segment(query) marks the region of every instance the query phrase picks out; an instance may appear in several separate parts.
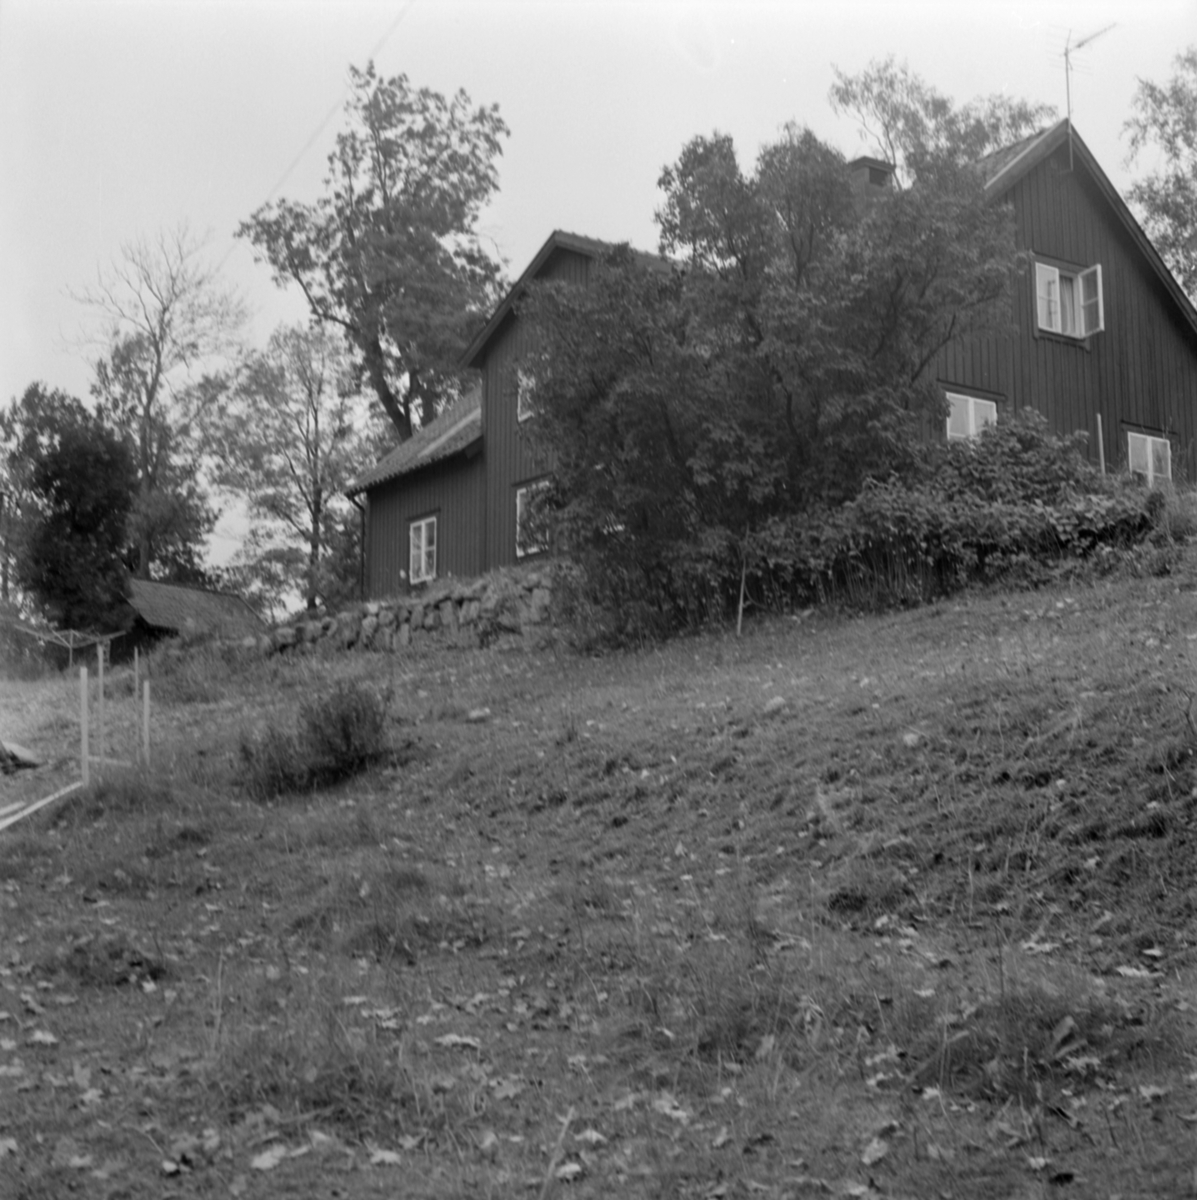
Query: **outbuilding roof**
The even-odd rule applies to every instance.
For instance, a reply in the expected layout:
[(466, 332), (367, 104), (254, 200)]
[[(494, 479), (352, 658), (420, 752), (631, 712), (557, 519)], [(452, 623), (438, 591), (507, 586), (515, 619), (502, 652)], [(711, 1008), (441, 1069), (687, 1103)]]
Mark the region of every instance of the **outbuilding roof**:
[(351, 497), (379, 484), (399, 477), (468, 449), (481, 438), (481, 385), (477, 384), (433, 421), (414, 432), (412, 437), (398, 445), (376, 464), (367, 470), (350, 484), (345, 494)]
[(267, 626), (242, 597), (235, 594), (205, 590), (132, 578), (129, 582), (129, 603), (141, 619), (152, 628), (171, 631), (175, 633), (208, 633), (227, 638), (237, 638), (263, 632)]

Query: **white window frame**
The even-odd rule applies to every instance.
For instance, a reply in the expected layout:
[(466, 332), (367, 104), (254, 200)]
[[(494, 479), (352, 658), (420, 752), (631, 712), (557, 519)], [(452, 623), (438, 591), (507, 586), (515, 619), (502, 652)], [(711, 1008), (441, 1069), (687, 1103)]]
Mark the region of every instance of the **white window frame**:
[(525, 367), (517, 368), (516, 377), (517, 405), (517, 421), (522, 423), (536, 416), (537, 412), (534, 401), (537, 381), (535, 375)]
[(1036, 325), (1039, 330), (1081, 340), (1104, 330), (1104, 293), (1101, 264), (1077, 271), (1072, 271), (1039, 261), (1035, 265)]
[[(961, 393), (947, 392), (946, 396), (951, 410), (946, 422), (947, 440), (952, 441), (973, 441), (987, 425), (997, 425), (998, 417), (997, 402)], [(959, 416), (963, 411), (965, 431), (953, 430), (953, 417)]]
[[(1158, 482), (1171, 480), (1171, 446), (1169, 438), (1128, 430), (1128, 467), (1131, 473), (1143, 477), (1149, 487), (1154, 487)], [(1162, 471), (1157, 464), (1157, 453), (1161, 450), (1163, 457)]]
[(517, 559), (545, 552), (550, 548), (547, 544), (532, 546), (524, 545), (521, 538), (521, 531), (528, 498), (533, 492), (549, 487), (549, 480), (543, 479), (518, 487), (515, 495), (516, 515), (515, 546)]
[(437, 517), (434, 515), (410, 522), (409, 530), (409, 579), (411, 584), (425, 583), (436, 578), (437, 560)]

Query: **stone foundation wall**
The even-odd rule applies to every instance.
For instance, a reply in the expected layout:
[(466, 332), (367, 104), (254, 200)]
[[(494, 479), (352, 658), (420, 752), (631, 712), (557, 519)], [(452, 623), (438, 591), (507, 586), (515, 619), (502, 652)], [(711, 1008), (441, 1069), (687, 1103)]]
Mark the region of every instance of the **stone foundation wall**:
[(293, 651), (325, 646), (342, 650), (357, 648), (392, 652), (429, 637), (450, 644), (483, 645), (503, 635), (529, 635), (544, 630), (549, 622), (552, 594), (552, 569), (499, 571), (472, 581), (438, 580), (422, 592), (407, 596), (356, 604), (333, 616), (278, 627), (257, 641), (265, 653)]

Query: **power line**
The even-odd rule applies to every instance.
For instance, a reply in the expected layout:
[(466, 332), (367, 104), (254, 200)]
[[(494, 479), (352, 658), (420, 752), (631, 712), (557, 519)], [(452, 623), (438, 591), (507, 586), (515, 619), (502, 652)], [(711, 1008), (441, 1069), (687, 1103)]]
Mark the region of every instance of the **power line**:
[[(346, 84), (342, 94), (331, 107), (284, 171), (263, 202), (267, 204), (276, 196), (311, 148), (319, 138), (335, 115), (341, 110), (350, 91), (350, 85)], [(415, 0), (406, 0), (395, 18), (369, 52), (368, 59), (373, 60), (385, 46), (408, 13), (415, 4)], [(235, 248), (237, 242), (233, 242), (215, 269), (218, 273), (222, 269)]]
[[(347, 84), (340, 97), (329, 110), (271, 190), (264, 203), (269, 203), (276, 195), (333, 118), (342, 108), (351, 88)], [(373, 60), (388, 41), (414, 4), (416, 0), (406, 0), (395, 19), (369, 52), (368, 59)]]

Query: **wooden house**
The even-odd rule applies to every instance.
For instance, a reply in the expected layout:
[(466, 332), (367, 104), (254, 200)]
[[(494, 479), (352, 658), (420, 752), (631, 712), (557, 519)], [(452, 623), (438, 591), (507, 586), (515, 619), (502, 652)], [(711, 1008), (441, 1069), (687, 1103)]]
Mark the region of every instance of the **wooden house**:
[(990, 201), (1013, 206), (1018, 246), (1029, 258), (1014, 287), (1014, 334), (954, 344), (940, 356), (936, 372), (951, 404), (946, 433), (952, 438), (972, 437), (986, 424), (1027, 406), (1040, 411), (1058, 435), (1087, 430), (1091, 458), (1114, 470), (1129, 468), (1152, 483), (1168, 478), (1197, 479), (1197, 312), (1074, 127), (1065, 120), (991, 156), (982, 162)]
[(520, 520), (528, 495), (547, 478), (546, 464), (535, 457), (526, 434), (526, 423), (532, 415), (530, 385), (518, 372), (518, 361), (528, 348), (526, 330), (515, 309), (531, 280), (550, 279), (586, 284), (590, 264), (614, 248), (612, 244), (557, 230), (550, 236), (466, 350), (461, 365), (480, 371), (480, 386), (358, 478), (347, 490), (351, 498), (365, 494), (364, 591), (370, 598), (394, 594), (445, 576), (468, 577), (535, 558), (542, 551), (520, 536)]
[[(1017, 243), (1029, 260), (1015, 282), (1012, 334), (955, 343), (940, 354), (935, 370), (949, 402), (946, 436), (965, 438), (1025, 406), (1041, 411), (1055, 433), (1089, 432), (1090, 457), (1114, 470), (1128, 467), (1152, 482), (1181, 475), (1197, 479), (1197, 313), (1074, 128), (1063, 121), (982, 161), (990, 201), (1014, 207)], [(480, 388), (356, 480), (349, 494), (365, 494), (365, 589), (368, 596), (388, 595), (445, 575), (470, 576), (531, 558), (540, 551), (520, 537), (520, 515), (528, 496), (547, 476), (546, 464), (534, 456), (525, 430), (534, 410), (518, 364), (530, 346), (516, 307), (529, 281), (546, 278), (586, 284), (592, 263), (613, 248), (605, 242), (558, 231), (552, 234), (467, 349), (461, 363), (481, 373)], [(848, 163), (854, 187), (864, 195), (889, 185), (890, 165), (871, 157)]]

